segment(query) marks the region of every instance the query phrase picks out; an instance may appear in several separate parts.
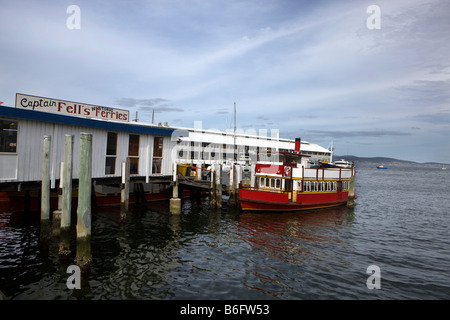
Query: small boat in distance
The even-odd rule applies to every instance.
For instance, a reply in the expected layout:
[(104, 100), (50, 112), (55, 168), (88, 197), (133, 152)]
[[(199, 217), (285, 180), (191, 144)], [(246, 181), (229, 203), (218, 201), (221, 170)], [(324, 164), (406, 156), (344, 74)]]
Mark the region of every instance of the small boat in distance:
[(389, 169), (383, 165), (380, 165), (375, 168), (379, 169)]
[(334, 161), (334, 165), (338, 167), (347, 168), (352, 168), (354, 167), (354, 163), (353, 162), (342, 159), (340, 160)]

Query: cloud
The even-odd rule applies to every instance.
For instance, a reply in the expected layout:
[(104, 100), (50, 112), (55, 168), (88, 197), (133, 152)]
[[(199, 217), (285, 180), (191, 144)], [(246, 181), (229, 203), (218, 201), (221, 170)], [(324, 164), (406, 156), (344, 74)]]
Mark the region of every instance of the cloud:
[(219, 109), (216, 111), (216, 114), (220, 114), (220, 115), (224, 114), (228, 114), (230, 113), (227, 109), (223, 108)]
[(154, 106), (167, 101), (166, 99), (158, 98), (143, 99), (127, 98), (121, 98), (116, 100), (116, 103), (123, 106), (133, 107), (140, 106)]
[(381, 130), (354, 131), (344, 131), (322, 130), (308, 130), (307, 132), (315, 136), (329, 137), (336, 138), (342, 138), (353, 137), (351, 138), (360, 137), (374, 137), (395, 136), (397, 137), (402, 136), (408, 136), (412, 134), (410, 133), (397, 131)]
[(450, 103), (450, 78), (445, 80), (415, 80), (410, 84), (395, 88), (401, 98), (405, 101), (419, 103), (422, 105), (430, 106), (430, 104), (446, 104)]
[(409, 119), (413, 120), (413, 121), (429, 123), (437, 125), (443, 125), (450, 126), (450, 112), (439, 112), (441, 113), (425, 114), (420, 114), (409, 117)]
[(164, 111), (169, 112), (183, 112), (184, 109), (177, 107), (173, 107), (172, 105), (168, 104), (168, 100), (160, 98), (137, 99), (135, 98), (120, 98), (116, 100), (117, 104), (124, 107), (133, 108), (138, 108), (138, 111), (151, 112), (153, 111), (160, 112)]

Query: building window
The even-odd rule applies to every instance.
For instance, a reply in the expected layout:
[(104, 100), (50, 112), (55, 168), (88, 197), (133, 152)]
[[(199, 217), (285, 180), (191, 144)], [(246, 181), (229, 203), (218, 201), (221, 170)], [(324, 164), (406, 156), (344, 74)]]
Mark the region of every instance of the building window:
[(16, 121), (0, 120), (0, 152), (15, 153), (17, 152), (17, 138), (18, 124)]
[(107, 135), (106, 157), (105, 166), (105, 174), (115, 174), (115, 168), (117, 152), (117, 133), (112, 132), (108, 132)]
[(128, 155), (130, 162), (130, 174), (138, 174), (139, 160), (139, 144), (140, 136), (138, 135), (134, 135), (130, 134), (129, 137), (129, 146)]
[(152, 172), (153, 174), (157, 174), (162, 173), (162, 169), (163, 149), (163, 138), (161, 137), (155, 137), (154, 140), (153, 160), (152, 165)]

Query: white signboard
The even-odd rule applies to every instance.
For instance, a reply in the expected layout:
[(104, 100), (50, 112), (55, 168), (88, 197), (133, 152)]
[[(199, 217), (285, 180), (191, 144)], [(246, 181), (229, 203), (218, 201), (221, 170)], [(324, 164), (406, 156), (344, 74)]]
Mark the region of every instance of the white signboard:
[(49, 98), (34, 96), (17, 93), (16, 96), (16, 108), (41, 111), (66, 115), (76, 116), (80, 117), (129, 122), (129, 111), (120, 109), (98, 106), (75, 102), (60, 100)]

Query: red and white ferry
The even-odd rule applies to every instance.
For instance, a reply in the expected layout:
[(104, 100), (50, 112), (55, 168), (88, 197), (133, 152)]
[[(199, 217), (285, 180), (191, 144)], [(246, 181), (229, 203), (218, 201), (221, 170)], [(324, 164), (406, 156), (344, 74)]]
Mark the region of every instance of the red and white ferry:
[(300, 139), (296, 139), (295, 146), (295, 151), (287, 152), (280, 152), (270, 156), (278, 158), (271, 161), (257, 161), (250, 185), (241, 185), (239, 189), (239, 199), (242, 210), (265, 211), (293, 211), (323, 208), (348, 204), (352, 207), (355, 196), (354, 187), (355, 183), (355, 168), (333, 165), (311, 167), (307, 160), (307, 156), (301, 155), (300, 150)]

